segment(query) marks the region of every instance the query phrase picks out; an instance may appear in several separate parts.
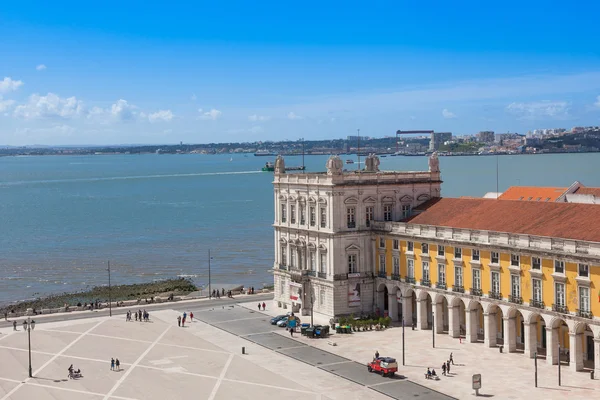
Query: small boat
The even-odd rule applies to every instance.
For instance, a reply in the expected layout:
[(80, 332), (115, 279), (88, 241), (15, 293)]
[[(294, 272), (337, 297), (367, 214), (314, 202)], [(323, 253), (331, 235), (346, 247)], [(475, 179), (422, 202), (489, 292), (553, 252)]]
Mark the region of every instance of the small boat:
[(270, 152), (266, 150), (260, 150), (255, 153), (254, 152), (254, 156), (276, 156), (277, 154)]
[(354, 164), (354, 161), (351, 159), (347, 159), (346, 162), (346, 164)]
[[(274, 172), (275, 168), (274, 163), (272, 162), (267, 162), (265, 165), (261, 170), (264, 172)], [(305, 170), (305, 166), (291, 166), (284, 169), (287, 171), (301, 171)]]
[(229, 161), (232, 162), (233, 160), (232, 156)]

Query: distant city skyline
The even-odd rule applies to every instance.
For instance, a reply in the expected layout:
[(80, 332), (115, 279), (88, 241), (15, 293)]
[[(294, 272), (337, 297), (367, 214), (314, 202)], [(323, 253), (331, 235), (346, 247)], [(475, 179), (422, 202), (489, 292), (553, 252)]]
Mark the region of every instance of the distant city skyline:
[(595, 19), (600, 4), (587, 3), (584, 12), (578, 4), (540, 2), (504, 2), (501, 8), (474, 2), (415, 5), (401, 2), (381, 4), (307, 2), (297, 6), (265, 1), (260, 4), (232, 1), (224, 5), (203, 2), (183, 3), (171, 8), (150, 4), (141, 9), (138, 5), (107, 2), (93, 6), (67, 1), (60, 6), (35, 0), (26, 4), (5, 4), (0, 11), (0, 35), (4, 38), (0, 60), (0, 145), (75, 145), (239, 142), (345, 138), (361, 130), (361, 135), (376, 137), (393, 136), (396, 130), (429, 129), (463, 135), (485, 131), (526, 133), (531, 130), (600, 125), (600, 63)]

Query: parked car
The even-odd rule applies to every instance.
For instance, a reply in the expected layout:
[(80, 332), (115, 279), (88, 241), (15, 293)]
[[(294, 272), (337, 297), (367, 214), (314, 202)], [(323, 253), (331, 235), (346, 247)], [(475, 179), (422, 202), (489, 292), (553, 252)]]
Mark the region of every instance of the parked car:
[(270, 322), (272, 325), (276, 325), (277, 323), (278, 322), (284, 318), (288, 318), (287, 317), (286, 315), (278, 315), (280, 316), (273, 317), (270, 321)]
[(386, 376), (393, 377), (396, 372), (397, 372), (398, 368), (398, 364), (394, 358), (386, 357), (380, 357), (375, 359), (371, 362), (367, 364), (368, 372), (378, 372), (382, 374), (382, 376)]
[(276, 323), (278, 327), (287, 327), (288, 318), (286, 315), (285, 317), (281, 319)]

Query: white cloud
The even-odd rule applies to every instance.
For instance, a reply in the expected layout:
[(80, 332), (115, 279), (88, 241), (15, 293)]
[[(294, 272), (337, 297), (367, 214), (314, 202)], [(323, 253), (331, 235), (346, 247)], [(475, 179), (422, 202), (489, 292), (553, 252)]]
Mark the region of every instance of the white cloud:
[(452, 119), (457, 117), (456, 114), (455, 114), (447, 109), (443, 109), (442, 112), (443, 117), (447, 119)]
[(137, 107), (128, 103), (126, 100), (120, 99), (115, 103), (111, 106), (110, 113), (112, 117), (120, 121), (130, 121), (134, 119), (136, 115), (137, 111)]
[(159, 110), (158, 112), (152, 113), (148, 115), (148, 118), (151, 123), (158, 122), (168, 122), (172, 120), (174, 116), (171, 110)]
[(538, 101), (540, 102), (519, 103), (513, 102), (506, 107), (506, 110), (510, 113), (515, 115), (521, 119), (542, 119), (546, 118), (559, 119), (563, 119), (569, 117), (569, 103), (562, 101)]
[(600, 96), (597, 96), (596, 101), (594, 104), (595, 107), (600, 108)]
[(36, 66), (36, 70), (41, 71), (46, 69), (47, 68), (46, 65), (42, 64), (40, 64)]
[(53, 93), (48, 93), (45, 97), (38, 94), (34, 94), (30, 96), (27, 103), (17, 106), (14, 111), (14, 116), (26, 119), (45, 118), (72, 118), (80, 116), (85, 112), (82, 101), (78, 100), (74, 97), (62, 98)]
[(251, 121), (267, 121), (271, 119), (271, 117), (269, 116), (263, 116), (255, 114), (253, 115), (248, 116), (248, 120)]
[(15, 101), (13, 100), (3, 100), (3, 98), (1, 94), (0, 97), (0, 113), (7, 111), (14, 105)]
[(198, 111), (201, 115), (200, 114), (199, 119), (208, 120), (216, 120), (220, 118), (222, 114), (222, 112), (216, 109), (212, 109), (209, 111), (204, 112), (203, 109), (199, 109)]
[(287, 116), (287, 118), (291, 120), (295, 120), (302, 119), (302, 117), (298, 115), (297, 115), (293, 112), (289, 112)]
[(8, 77), (4, 77), (4, 78), (0, 83), (0, 93), (8, 93), (8, 92), (17, 90), (17, 89), (24, 84), (21, 80), (13, 80), (12, 78)]

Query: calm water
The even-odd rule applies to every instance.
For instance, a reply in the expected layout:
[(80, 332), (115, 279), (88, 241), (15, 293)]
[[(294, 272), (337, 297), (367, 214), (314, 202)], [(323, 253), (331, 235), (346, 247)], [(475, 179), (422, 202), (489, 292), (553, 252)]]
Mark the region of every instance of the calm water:
[[(266, 161), (274, 158), (237, 155), (210, 156), (196, 155), (126, 155), (120, 156), (0, 157), (0, 301), (30, 298), (42, 294), (78, 290), (107, 283), (106, 261), (110, 259), (113, 283), (131, 283), (178, 276), (190, 276), (199, 284), (207, 284), (207, 251), (212, 249), (212, 281), (260, 286), (272, 280), (269, 271), (273, 257), (272, 174), (259, 171)], [(576, 179), (589, 186), (600, 186), (600, 154), (567, 154), (557, 155), (498, 157), (500, 191), (511, 185), (569, 186)], [(444, 182), (442, 192), (444, 196), (480, 196), (496, 189), (496, 157), (441, 157), (440, 162)], [(381, 159), (381, 169), (422, 170), (427, 168), (427, 159), (423, 157), (387, 157)], [(307, 171), (323, 171), (327, 156), (306, 156)], [(286, 165), (301, 165), (301, 157), (286, 157)]]

